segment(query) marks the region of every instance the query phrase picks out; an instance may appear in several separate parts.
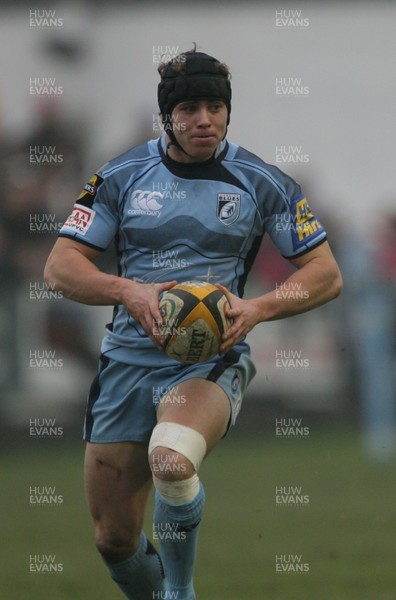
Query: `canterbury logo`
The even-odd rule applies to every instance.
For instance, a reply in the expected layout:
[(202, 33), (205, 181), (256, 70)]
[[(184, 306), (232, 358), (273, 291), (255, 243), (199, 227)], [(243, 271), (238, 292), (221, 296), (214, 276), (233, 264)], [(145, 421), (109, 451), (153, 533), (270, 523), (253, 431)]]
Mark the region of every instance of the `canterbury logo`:
[(156, 191), (151, 191), (135, 190), (131, 196), (131, 203), (132, 209), (139, 211), (157, 211), (161, 209), (163, 205), (158, 202), (156, 198), (162, 199), (163, 197), (162, 192)]

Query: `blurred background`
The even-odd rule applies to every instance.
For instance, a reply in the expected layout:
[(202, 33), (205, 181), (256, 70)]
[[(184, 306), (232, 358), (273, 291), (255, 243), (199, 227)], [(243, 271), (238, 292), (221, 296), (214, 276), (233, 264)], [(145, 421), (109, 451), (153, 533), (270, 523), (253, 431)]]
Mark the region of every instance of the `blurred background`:
[[(58, 453), (59, 461), (74, 460), (75, 489), (66, 475), (56, 483), (68, 497), (80, 484), (78, 477), (83, 449), (81, 434), (87, 389), (94, 375), (105, 324), (111, 320), (112, 307), (88, 307), (69, 302), (43, 284), (42, 273), (46, 258), (83, 185), (103, 163), (134, 145), (160, 135), (156, 95), (158, 63), (193, 46), (226, 62), (231, 69), (233, 92), (231, 122), (228, 137), (291, 175), (301, 184), (316, 215), (328, 231), (329, 240), (344, 276), (344, 291), (336, 301), (309, 314), (259, 326), (248, 336), (259, 372), (247, 394), (237, 428), (230, 439), (230, 452), (243, 453), (246, 442), (254, 440), (255, 465), (248, 486), (253, 483), (267, 443), (275, 462), (267, 471), (276, 478), (277, 461), (289, 443), (285, 469), (300, 451), (305, 470), (291, 469), (284, 484), (304, 483), (306, 475), (322, 491), (322, 474), (309, 467), (313, 451), (333, 456), (334, 485), (340, 468), (352, 455), (353, 471), (345, 472), (345, 480), (357, 484), (357, 505), (363, 493), (372, 499), (371, 509), (379, 516), (377, 482), (395, 486), (386, 474), (395, 462), (396, 439), (395, 344), (396, 216), (394, 176), (396, 124), (395, 112), (396, 82), (394, 75), (396, 5), (392, 2), (262, 2), (204, 1), (198, 3), (143, 1), (106, 3), (83, 0), (64, 2), (0, 2), (0, 156), (2, 176), (0, 183), (0, 361), (0, 425), (5, 483), (18, 486), (8, 500), (15, 518), (9, 536), (21, 536), (18, 523), (27, 505), (14, 500), (34, 483), (51, 485), (60, 474), (54, 464), (43, 472), (38, 469), (47, 454)], [(291, 268), (266, 239), (245, 292), (250, 298), (282, 284)], [(53, 512), (43, 510), (25, 523), (44, 553)], [(68, 593), (43, 582), (39, 597), (91, 598), (76, 578)], [(380, 591), (379, 574), (371, 596), (367, 581), (356, 598), (396, 598), (386, 577)], [(24, 597), (11, 582), (29, 573), (22, 559), (21, 566), (9, 572), (6, 599)], [(287, 585), (277, 579), (268, 598), (288, 598)], [(235, 598), (263, 598), (264, 583), (259, 583), (246, 594), (241, 590)], [(98, 263), (104, 270), (115, 272), (114, 256), (111, 251)], [(328, 596), (333, 600), (356, 597), (341, 585)], [(317, 521), (311, 511), (311, 528), (319, 523), (331, 504), (327, 496)], [(34, 544), (20, 537), (20, 553), (32, 554)], [(380, 472), (384, 475), (371, 487), (363, 484)], [(335, 571), (329, 562), (323, 578), (333, 578)], [(380, 522), (388, 530), (394, 511)], [(311, 598), (306, 587), (297, 598)], [(231, 591), (212, 598), (234, 598)], [(283, 551), (295, 551), (291, 539)], [(284, 515), (277, 514), (280, 526), (285, 525)]]

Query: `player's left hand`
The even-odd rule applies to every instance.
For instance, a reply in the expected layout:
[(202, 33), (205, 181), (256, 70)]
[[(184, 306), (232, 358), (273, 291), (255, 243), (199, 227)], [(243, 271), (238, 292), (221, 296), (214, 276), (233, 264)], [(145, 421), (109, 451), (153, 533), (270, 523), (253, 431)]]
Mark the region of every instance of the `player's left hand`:
[(244, 300), (233, 294), (219, 283), (214, 284), (224, 293), (227, 298), (230, 308), (226, 304), (224, 311), (226, 316), (233, 320), (233, 324), (223, 335), (219, 353), (222, 355), (229, 351), (235, 344), (247, 335), (260, 320), (260, 312), (256, 300)]

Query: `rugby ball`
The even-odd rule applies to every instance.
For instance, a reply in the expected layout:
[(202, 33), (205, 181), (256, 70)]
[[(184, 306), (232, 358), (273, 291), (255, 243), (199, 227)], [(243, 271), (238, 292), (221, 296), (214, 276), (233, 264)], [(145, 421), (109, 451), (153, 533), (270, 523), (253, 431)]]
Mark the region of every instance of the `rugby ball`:
[(168, 357), (186, 364), (192, 364), (206, 361), (218, 354), (223, 334), (232, 323), (224, 314), (224, 307), (228, 302), (226, 296), (216, 287), (208, 282), (188, 281), (177, 285), (164, 293), (161, 298), (159, 307), (162, 318), (162, 325), (160, 330), (165, 339), (164, 350)]

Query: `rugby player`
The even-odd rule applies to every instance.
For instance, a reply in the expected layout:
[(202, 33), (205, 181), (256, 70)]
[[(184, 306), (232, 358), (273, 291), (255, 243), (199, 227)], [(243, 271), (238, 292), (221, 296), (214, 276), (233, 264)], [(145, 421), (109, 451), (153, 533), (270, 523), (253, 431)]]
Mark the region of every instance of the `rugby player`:
[[(225, 64), (194, 48), (159, 66), (158, 102), (164, 130), (161, 136), (129, 150), (101, 167), (82, 191), (62, 229), (46, 264), (45, 281), (71, 299), (88, 305), (114, 305), (114, 315), (103, 339), (99, 370), (89, 392), (84, 430), (86, 443), (85, 476), (87, 500), (96, 531), (96, 545), (114, 581), (130, 600), (153, 600), (157, 598), (196, 599), (193, 582), (198, 536), (205, 500), (198, 467), (235, 422), (244, 392), (256, 372), (245, 337), (256, 326), (263, 327), (266, 321), (288, 317), (316, 308), (338, 296), (343, 281), (327, 241), (325, 229), (314, 215), (299, 185), (292, 178), (226, 138), (231, 110), (230, 72)], [(231, 304), (227, 314), (234, 322), (223, 338), (220, 355), (206, 362), (188, 366), (169, 359), (162, 350), (163, 340), (158, 332), (160, 294), (178, 282), (195, 279), (210, 280), (225, 292)], [(266, 231), (284, 257), (296, 268), (284, 286), (298, 285), (304, 298), (280, 297), (275, 290), (253, 299), (243, 299), (245, 282)], [(153, 483), (155, 490), (154, 538), (160, 543), (158, 552), (142, 530), (146, 501)], [(104, 273), (94, 263), (95, 258), (114, 242), (117, 248), (119, 276)], [(172, 257), (171, 265), (157, 257)]]

